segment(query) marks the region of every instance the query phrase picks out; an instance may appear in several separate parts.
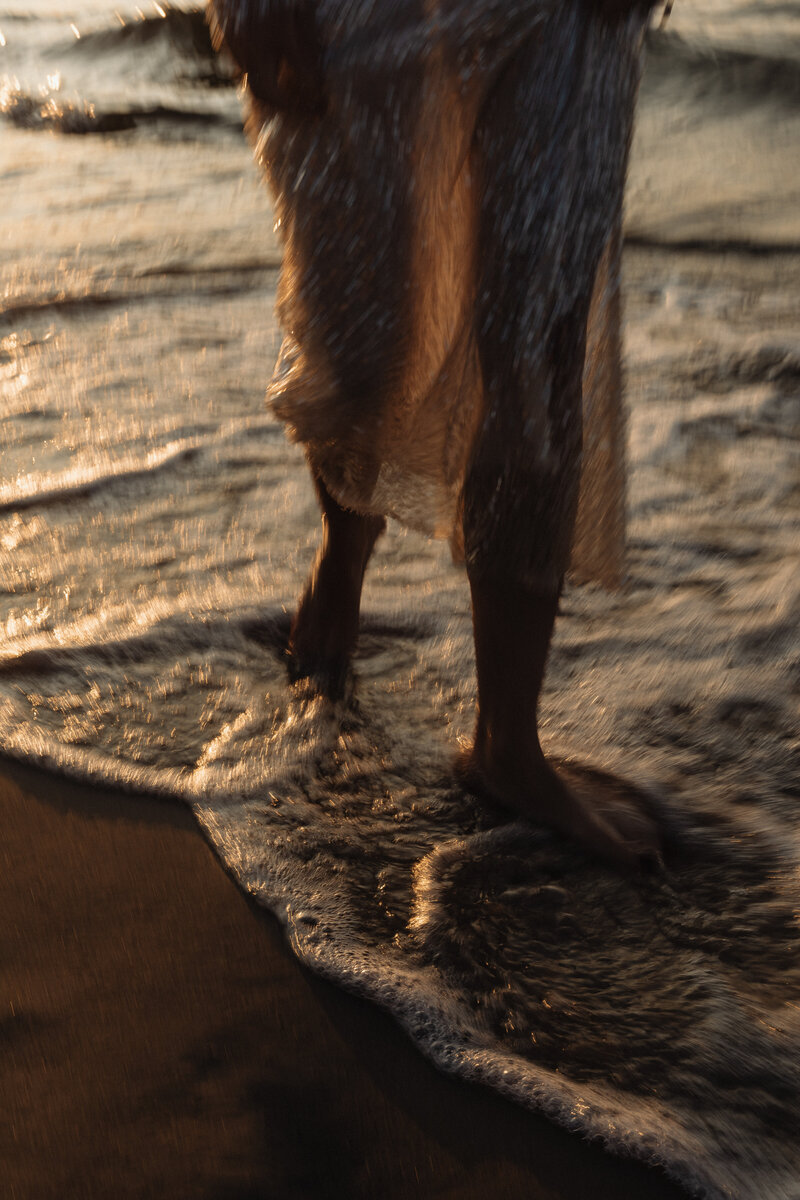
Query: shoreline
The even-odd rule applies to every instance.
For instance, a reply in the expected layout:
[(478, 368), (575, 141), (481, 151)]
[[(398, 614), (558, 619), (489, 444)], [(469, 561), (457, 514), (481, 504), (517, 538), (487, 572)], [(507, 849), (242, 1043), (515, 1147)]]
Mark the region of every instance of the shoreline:
[(11, 968), (3, 1014), (2, 1103), (9, 1116), (2, 1135), (6, 1185), (13, 1199), (126, 1196), (227, 1198), (424, 1197), (585, 1200), (677, 1200), (686, 1194), (655, 1171), (619, 1160), (482, 1088), (447, 1077), (428, 1064), (388, 1015), (305, 971), (293, 958), (275, 918), (246, 897), (223, 870), (189, 812), (180, 803), (87, 786), (0, 757), (0, 796), (5, 830), (2, 893), (4, 962)]

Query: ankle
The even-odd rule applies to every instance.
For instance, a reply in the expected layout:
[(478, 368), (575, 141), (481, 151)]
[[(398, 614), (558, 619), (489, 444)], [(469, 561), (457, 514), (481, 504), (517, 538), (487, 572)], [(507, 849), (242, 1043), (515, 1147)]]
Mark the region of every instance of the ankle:
[(523, 726), (505, 727), (498, 731), (478, 720), (473, 745), (473, 758), (480, 769), (493, 776), (527, 776), (533, 771), (540, 771), (545, 766), (545, 758), (539, 741), (537, 729)]

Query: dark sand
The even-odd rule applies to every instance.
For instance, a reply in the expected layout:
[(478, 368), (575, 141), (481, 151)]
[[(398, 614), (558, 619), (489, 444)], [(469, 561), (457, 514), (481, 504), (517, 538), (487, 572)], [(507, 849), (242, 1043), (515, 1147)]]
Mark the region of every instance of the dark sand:
[(387, 1015), (306, 973), (291, 956), (275, 918), (250, 903), (221, 868), (187, 810), (175, 804), (74, 785), (60, 778), (3, 761), (0, 788), (3, 827), (0, 950), (4, 975), (0, 1045), (2, 1104), (0, 1194), (14, 1198), (129, 1197), (179, 1198), (318, 1197), (370, 1198), (419, 1197), (619, 1200), (633, 1197), (660, 1200), (684, 1195), (654, 1172), (613, 1158), (488, 1092), (447, 1078), (428, 1065)]

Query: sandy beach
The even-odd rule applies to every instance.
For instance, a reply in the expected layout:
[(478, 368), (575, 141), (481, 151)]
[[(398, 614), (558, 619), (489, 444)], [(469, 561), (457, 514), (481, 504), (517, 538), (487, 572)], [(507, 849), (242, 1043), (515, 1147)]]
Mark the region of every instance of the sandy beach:
[(414, 1197), (653, 1200), (684, 1195), (655, 1173), (617, 1159), (486, 1091), (446, 1077), (429, 1065), (387, 1015), (312, 976), (290, 955), (274, 917), (250, 903), (223, 871), (186, 810), (178, 804), (76, 785), (5, 761), (0, 769), (0, 801), (4, 831), (2, 888), (2, 957), (7, 972), (2, 1024), (3, 1194), (18, 1200), (82, 1197), (299, 1197)]

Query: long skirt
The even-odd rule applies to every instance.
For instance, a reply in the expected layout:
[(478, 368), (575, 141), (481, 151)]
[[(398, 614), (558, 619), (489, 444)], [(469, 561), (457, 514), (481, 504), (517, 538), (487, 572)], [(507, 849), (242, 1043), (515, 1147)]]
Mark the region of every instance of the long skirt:
[[(618, 574), (622, 485), (617, 266), (622, 200), (646, 18), (640, 11), (611, 23), (596, 15), (589, 0), (317, 0), (314, 7), (324, 83), (324, 104), (319, 111), (279, 112), (250, 96), (249, 130), (274, 195), (276, 220), (285, 249), (277, 309), (285, 337), (268, 396), (272, 409), (306, 451), (311, 466), (342, 506), (358, 512), (389, 515), (427, 533), (461, 542), (465, 479), (492, 421), (507, 430), (497, 471), (504, 479), (505, 504), (484, 503), (470, 518), (470, 539), (477, 544), (511, 538), (522, 575), (553, 569), (531, 544), (538, 517), (525, 480), (552, 478), (570, 492), (557, 468), (567, 423), (559, 357), (584, 364), (584, 509), (574, 564), (585, 576)], [(568, 545), (544, 550), (561, 571)]]

